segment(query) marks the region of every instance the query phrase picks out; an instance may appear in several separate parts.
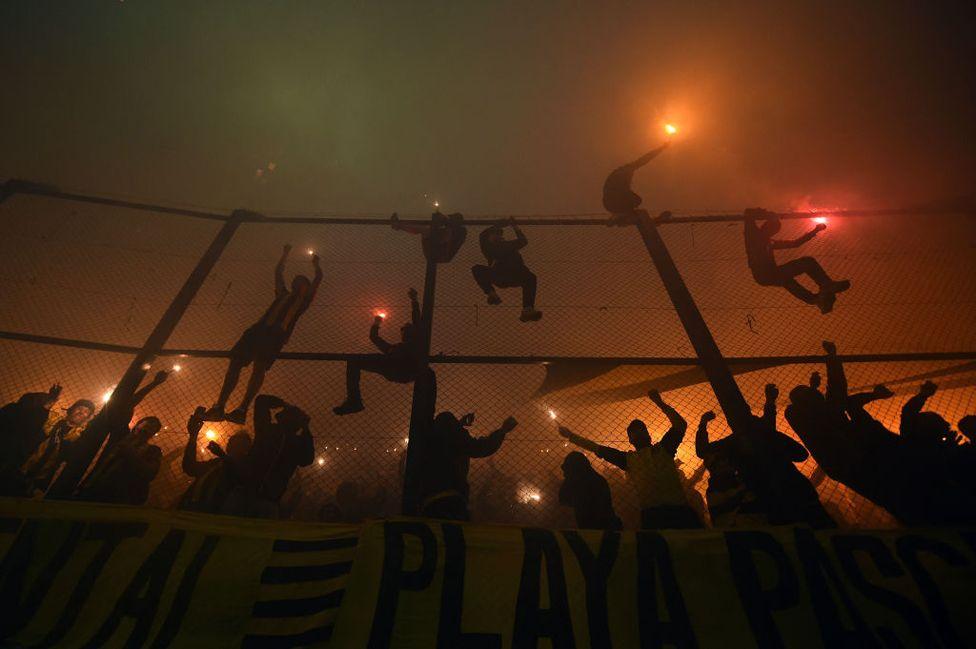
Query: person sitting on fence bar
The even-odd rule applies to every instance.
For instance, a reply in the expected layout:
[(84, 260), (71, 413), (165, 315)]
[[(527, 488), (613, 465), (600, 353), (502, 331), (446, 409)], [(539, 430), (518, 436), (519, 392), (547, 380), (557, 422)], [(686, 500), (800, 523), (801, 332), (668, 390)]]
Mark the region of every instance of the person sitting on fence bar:
[(276, 396), (260, 394), (255, 402), (253, 415), (255, 438), (249, 453), (248, 462), (250, 473), (257, 495), (255, 515), (276, 519), (281, 500), (297, 468), (311, 466), (315, 454), (313, 440), (309, 429), (310, 417), (302, 410)]
[(524, 322), (537, 321), (542, 318), (542, 312), (535, 309), (537, 278), (527, 267), (520, 252), (529, 242), (513, 218), (508, 221), (515, 233), (516, 239), (507, 241), (504, 237), (504, 222), (486, 228), (479, 236), (480, 248), (489, 265), (476, 265), (472, 267), (472, 273), (476, 282), (487, 297), (488, 304), (495, 305), (502, 303), (495, 287), (503, 288), (520, 287), (522, 291), (522, 309), (520, 320)]
[(346, 366), (346, 400), (332, 410), (338, 415), (352, 414), (364, 410), (360, 384), (362, 371), (379, 374), (390, 381), (398, 383), (411, 383), (416, 379), (420, 360), (420, 339), (423, 335), (420, 309), (417, 292), (412, 288), (407, 292), (411, 303), (411, 322), (401, 327), (401, 342), (394, 344), (389, 343), (380, 336), (379, 331), (385, 317), (383, 314), (375, 316), (369, 335), (370, 341), (382, 352), (382, 356), (348, 360)]
[(148, 443), (161, 429), (161, 421), (153, 415), (139, 419), (124, 439), (106, 448), (89, 475), (78, 487), (78, 500), (135, 505), (142, 505), (147, 501), (151, 483), (158, 473), (162, 463), (162, 449)]
[(638, 209), (642, 202), (642, 198), (632, 190), (632, 181), (634, 172), (645, 165), (660, 154), (670, 145), (670, 140), (634, 161), (624, 165), (612, 171), (605, 181), (603, 189), (603, 207), (612, 215), (607, 225), (630, 225), (635, 224), (640, 216), (646, 216), (646, 211)]
[(756, 496), (742, 481), (738, 473), (733, 437), (729, 437), (709, 442), (708, 427), (709, 422), (715, 419), (715, 413), (709, 410), (701, 416), (696, 435), (695, 450), (708, 472), (708, 484), (705, 494), (706, 504), (713, 527), (722, 528), (756, 526), (768, 524), (768, 518)]
[(491, 456), (499, 449), (508, 433), (516, 427), (517, 421), (512, 417), (507, 418), (498, 429), (486, 436), (478, 438), (472, 437), (467, 427), (474, 421), (474, 414), (468, 414), (459, 419), (452, 413), (443, 411), (434, 418), (429, 435), (419, 450), (419, 496), (421, 516), (441, 519), (470, 521), (468, 476), (471, 458), (483, 458)]
[(567, 454), (561, 466), (564, 478), (559, 490), (559, 503), (573, 508), (578, 529), (622, 530), (622, 522), (614, 511), (610, 487), (605, 478), (594, 469), (585, 455), (576, 450)]
[(463, 215), (459, 213), (445, 215), (439, 212), (432, 213), (430, 225), (403, 224), (395, 212), (391, 217), (391, 225), (394, 230), (421, 235), (422, 249), (426, 259), (439, 263), (446, 263), (451, 261), (466, 239), (467, 231), (463, 223)]
[[(802, 236), (793, 240), (776, 240), (772, 238), (781, 230), (781, 220), (777, 214), (760, 209), (747, 209), (744, 214), (744, 234), (748, 264), (755, 280), (760, 286), (780, 286), (805, 303), (817, 306), (824, 315), (833, 309), (837, 294), (850, 288), (850, 280), (833, 281), (814, 258), (805, 256), (778, 265), (775, 257), (774, 250), (796, 248), (809, 241), (827, 226), (819, 224)], [(796, 278), (804, 274), (817, 284), (819, 292), (815, 294), (798, 282)], [(762, 226), (757, 225), (757, 219), (764, 219)]]
[(598, 444), (576, 434), (564, 427), (559, 428), (560, 434), (571, 442), (626, 471), (629, 480), (635, 488), (641, 506), (641, 529), (687, 529), (703, 527), (703, 523), (687, 501), (675, 459), (678, 447), (683, 439), (687, 429), (687, 423), (679, 413), (664, 401), (657, 390), (650, 390), (648, 396), (669, 419), (670, 427), (658, 443), (654, 444), (645, 423), (638, 419), (633, 420), (627, 428), (628, 437), (635, 450), (625, 451)]
[(55, 384), (45, 393), (29, 393), (22, 396), (16, 403), (5, 406), (0, 413), (0, 436), (3, 440), (2, 471), (3, 493), (10, 495), (30, 495), (35, 492), (45, 492), (68, 450), (94, 415), (96, 407), (92, 401), (85, 399), (76, 400), (67, 410), (54, 409), (55, 405), (62, 391), (61, 385)]
[(215, 441), (210, 441), (206, 449), (216, 457), (201, 462), (197, 457), (198, 440), (206, 409), (200, 405), (187, 421), (188, 438), (181, 464), (183, 472), (194, 479), (192, 483), (180, 499), (178, 509), (236, 515), (246, 514), (246, 497), (244, 490), (247, 483), (245, 462), (251, 447), (251, 437), (243, 430), (237, 432), (228, 439), (226, 451)]
[[(292, 246), (285, 245), (280, 259), (275, 269), (275, 295), (274, 300), (261, 319), (247, 329), (231, 350), (231, 358), (218, 399), (205, 415), (206, 421), (219, 421), (226, 420), (239, 424), (245, 423), (247, 410), (263, 384), (264, 377), (289, 339), (299, 319), (310, 306), (322, 281), (322, 272), (318, 255), (313, 255), (314, 278), (310, 280), (303, 274), (293, 278), (290, 290), (286, 287), (283, 271)], [(226, 403), (237, 385), (243, 367), (254, 364), (239, 408), (225, 414)]]

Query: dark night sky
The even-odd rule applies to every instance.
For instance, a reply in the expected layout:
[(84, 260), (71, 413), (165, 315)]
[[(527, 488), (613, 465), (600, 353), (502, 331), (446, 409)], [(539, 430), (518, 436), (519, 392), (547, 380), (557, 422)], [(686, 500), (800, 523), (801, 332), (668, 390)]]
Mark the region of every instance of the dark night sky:
[[(93, 1), (7, 0), (0, 5), (0, 65), (2, 69), (0, 176), (46, 180), (69, 188), (209, 206), (364, 213), (424, 212), (426, 192), (449, 209), (475, 213), (596, 212), (606, 171), (657, 143), (664, 119), (683, 127), (676, 145), (637, 178), (649, 208), (693, 209), (791, 206), (807, 197), (816, 205), (852, 207), (910, 203), (972, 193), (976, 167), (974, 22), (958, 7), (915, 2), (882, 3), (566, 2), (305, 2), (241, 0)], [(271, 161), (277, 166), (262, 183), (254, 172)]]

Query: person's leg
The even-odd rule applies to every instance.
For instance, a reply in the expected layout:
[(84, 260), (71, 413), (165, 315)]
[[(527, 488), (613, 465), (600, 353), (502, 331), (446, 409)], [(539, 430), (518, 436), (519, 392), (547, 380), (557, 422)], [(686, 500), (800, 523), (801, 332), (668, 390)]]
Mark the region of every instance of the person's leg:
[[(836, 353), (835, 348), (831, 345), (826, 357), (825, 363), (827, 376), (826, 397), (827, 403), (834, 408), (842, 411), (847, 407), (848, 393), (848, 383), (843, 365)], [(826, 342), (823, 345), (828, 346)]]
[(835, 281), (830, 278), (817, 260), (808, 256), (792, 260), (780, 266), (780, 271), (791, 277), (796, 277), (800, 275), (807, 275), (816, 283), (821, 292), (839, 293), (850, 287), (850, 282), (846, 280), (840, 281)]
[(213, 421), (223, 420), (226, 404), (229, 399), (239, 380), (241, 372), (247, 363), (242, 359), (232, 357), (225, 375), (223, 384), (217, 400), (213, 406), (205, 415), (205, 419)]
[(242, 425), (245, 421), (247, 412), (252, 402), (262, 387), (263, 383), (268, 367), (266, 361), (256, 361), (253, 366), (242, 400), (238, 408), (227, 414), (227, 420)]
[(491, 268), (484, 265), (476, 265), (472, 267), (472, 274), (480, 289), (485, 293), (489, 304), (499, 304), (501, 300), (496, 291), (493, 285)]
[(812, 305), (818, 303), (817, 295), (812, 292), (795, 280), (791, 278), (784, 281), (781, 286), (794, 296), (803, 302)]
[(378, 373), (382, 375), (387, 372), (389, 363), (386, 357), (380, 357), (361, 360), (351, 360), (346, 363), (346, 400), (340, 405), (332, 410), (339, 415), (356, 413), (364, 409), (360, 385), (362, 371)]
[(535, 309), (535, 302), (537, 287), (537, 276), (527, 268), (523, 266), (515, 279), (514, 283), (522, 288), (522, 312), (519, 318), (523, 321), (538, 321), (542, 316), (542, 312)]

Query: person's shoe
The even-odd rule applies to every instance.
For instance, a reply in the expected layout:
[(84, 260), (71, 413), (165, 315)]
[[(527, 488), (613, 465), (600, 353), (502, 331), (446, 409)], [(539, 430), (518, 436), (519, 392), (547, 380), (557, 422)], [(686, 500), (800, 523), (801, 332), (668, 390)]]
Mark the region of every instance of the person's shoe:
[(835, 293), (827, 291), (822, 291), (817, 297), (817, 306), (822, 314), (827, 314), (831, 312), (836, 301), (836, 297)]
[(523, 309), (520, 316), (520, 320), (523, 322), (532, 322), (540, 320), (542, 317), (542, 312), (534, 309)]
[(246, 410), (239, 408), (226, 414), (225, 418), (226, 420), (236, 424), (241, 425), (245, 424), (247, 415)]
[(224, 421), (226, 417), (223, 407), (213, 406), (203, 414), (203, 421), (214, 422)]
[(852, 283), (848, 280), (844, 280), (840, 281), (831, 282), (828, 288), (829, 291), (834, 294), (843, 292), (849, 289)]
[(496, 305), (501, 304), (502, 301), (500, 297), (495, 291), (487, 295), (487, 303), (490, 305)]
[(334, 408), (333, 409), (334, 414), (340, 416), (357, 413), (362, 411), (366, 408), (361, 400), (347, 400), (342, 404)]

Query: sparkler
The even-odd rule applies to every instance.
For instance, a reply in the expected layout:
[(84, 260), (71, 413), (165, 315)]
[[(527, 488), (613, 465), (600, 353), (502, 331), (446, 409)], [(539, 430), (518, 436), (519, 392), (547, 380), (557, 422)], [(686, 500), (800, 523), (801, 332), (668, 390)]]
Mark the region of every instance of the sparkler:
[(679, 131), (675, 125), (669, 123), (664, 125), (664, 129), (667, 135), (672, 136), (674, 135)]
[(824, 216), (819, 216), (814, 218), (813, 217), (813, 222), (817, 224), (819, 224), (826, 225), (828, 222), (828, 218)]

